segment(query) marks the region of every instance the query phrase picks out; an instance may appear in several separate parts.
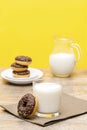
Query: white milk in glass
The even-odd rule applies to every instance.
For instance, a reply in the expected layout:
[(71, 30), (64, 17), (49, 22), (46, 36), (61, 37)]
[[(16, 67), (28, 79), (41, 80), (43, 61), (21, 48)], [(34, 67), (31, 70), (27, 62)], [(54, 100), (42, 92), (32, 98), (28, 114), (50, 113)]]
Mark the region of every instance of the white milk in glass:
[(49, 59), (50, 67), (52, 71), (55, 75), (67, 75), (71, 74), (71, 73), (73, 70), (76, 63), (76, 62), (75, 58), (74, 53), (53, 53), (55, 54), (51, 54)]
[(38, 83), (33, 86), (33, 91), (36, 96), (37, 96), (39, 108), (38, 107), (38, 112), (41, 113), (55, 113), (59, 111), (60, 104), (61, 90), (61, 85), (55, 83), (51, 83), (47, 82), (49, 83)]

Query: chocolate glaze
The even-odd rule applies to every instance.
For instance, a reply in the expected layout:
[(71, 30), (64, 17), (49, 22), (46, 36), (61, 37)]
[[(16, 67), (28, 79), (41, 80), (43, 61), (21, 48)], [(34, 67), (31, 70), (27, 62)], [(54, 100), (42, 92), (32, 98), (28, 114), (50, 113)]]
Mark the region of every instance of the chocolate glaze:
[(20, 65), (16, 63), (14, 63), (10, 65), (12, 66), (10, 67), (22, 68), (28, 68), (28, 66)]
[(13, 74), (21, 75), (25, 75), (30, 74), (30, 71), (28, 70), (24, 70), (26, 71), (16, 72), (18, 71), (13, 71)]
[(20, 116), (24, 118), (28, 118), (31, 113), (33, 112), (35, 105), (35, 98), (31, 93), (27, 93), (29, 94), (24, 95), (20, 100), (18, 104), (18, 108), (17, 106), (18, 110), (19, 117)]
[(17, 56), (15, 59), (15, 60), (27, 62), (31, 62), (32, 60), (30, 57), (26, 56)]

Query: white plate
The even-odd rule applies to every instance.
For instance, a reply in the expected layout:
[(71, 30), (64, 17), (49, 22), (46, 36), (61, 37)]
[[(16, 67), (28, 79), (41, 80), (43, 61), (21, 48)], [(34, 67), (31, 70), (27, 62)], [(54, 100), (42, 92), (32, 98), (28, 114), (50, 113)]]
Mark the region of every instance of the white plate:
[(1, 72), (1, 77), (6, 80), (12, 83), (17, 84), (26, 84), (30, 83), (35, 80), (37, 80), (43, 76), (43, 72), (38, 69), (32, 68), (27, 69), (30, 70), (30, 77), (24, 78), (14, 78), (12, 74), (12, 69), (8, 68), (10, 69), (7, 69)]

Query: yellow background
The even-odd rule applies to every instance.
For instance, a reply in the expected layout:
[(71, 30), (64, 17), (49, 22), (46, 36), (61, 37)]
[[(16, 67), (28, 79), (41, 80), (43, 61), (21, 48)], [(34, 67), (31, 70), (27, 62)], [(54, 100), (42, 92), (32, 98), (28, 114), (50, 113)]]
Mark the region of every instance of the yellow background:
[(31, 65), (31, 67), (49, 67), (49, 56), (51, 52), (54, 45), (53, 36), (73, 38), (74, 42), (76, 42), (80, 44), (82, 50), (82, 54), (81, 59), (77, 65), (77, 68), (86, 68), (87, 66), (87, 14), (87, 0), (0, 0), (0, 67), (9, 67), (12, 62), (14, 62), (14, 60), (15, 56), (20, 55), (27, 55), (32, 57), (33, 61)]

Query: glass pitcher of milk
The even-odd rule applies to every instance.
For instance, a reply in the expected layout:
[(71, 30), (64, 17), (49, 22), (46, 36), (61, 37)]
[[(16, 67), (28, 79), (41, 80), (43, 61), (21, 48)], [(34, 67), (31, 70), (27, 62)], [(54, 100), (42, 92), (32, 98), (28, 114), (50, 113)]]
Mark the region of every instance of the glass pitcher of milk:
[[(55, 38), (55, 45), (54, 49), (49, 58), (49, 62), (52, 73), (56, 76), (62, 77), (66, 77), (70, 76), (70, 75), (72, 72), (75, 66), (77, 61), (79, 61), (81, 55), (81, 51), (80, 47), (77, 43), (73, 43), (72, 39), (64, 38)], [(78, 58), (76, 61), (76, 57), (74, 53), (74, 48), (77, 50)]]

